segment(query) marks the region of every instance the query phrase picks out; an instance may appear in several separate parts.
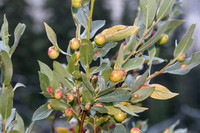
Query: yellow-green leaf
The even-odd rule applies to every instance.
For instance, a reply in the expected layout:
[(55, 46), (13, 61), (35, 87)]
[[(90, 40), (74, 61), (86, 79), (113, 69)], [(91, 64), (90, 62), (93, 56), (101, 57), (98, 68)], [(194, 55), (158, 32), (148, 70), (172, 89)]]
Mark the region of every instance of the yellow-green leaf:
[(14, 43), (10, 49), (9, 52), (10, 56), (11, 55), (13, 54), (15, 50), (18, 45), (20, 39), (24, 32), (26, 28), (26, 25), (24, 24), (19, 23), (15, 29), (14, 34), (15, 40), (14, 38)]
[(2, 50), (0, 52), (0, 60), (1, 64), (0, 62), (1, 72), (1, 83), (7, 85), (9, 84), (12, 78), (13, 72), (13, 65), (11, 59), (6, 51)]
[(154, 91), (153, 92), (150, 96), (150, 97), (155, 99), (164, 100), (172, 98), (180, 94), (176, 93), (174, 93), (169, 90), (165, 87), (159, 84), (152, 84), (151, 87), (155, 87)]
[(8, 26), (8, 22), (5, 14), (4, 17), (4, 22), (1, 28), (1, 30), (0, 35), (4, 45), (5, 46), (9, 44), (9, 39)]
[(140, 113), (146, 111), (144, 110), (148, 110), (149, 109), (145, 107), (135, 106), (137, 105), (133, 105), (127, 104), (129, 105), (125, 105), (134, 112), (136, 113)]
[(0, 100), (0, 114), (4, 120), (5, 119), (6, 119), (10, 116), (12, 108), (13, 108), (13, 100), (14, 94), (12, 86), (9, 84), (8, 84), (6, 88), (1, 91)]
[(48, 38), (56, 49), (56, 50), (60, 51), (60, 50), (57, 44), (57, 37), (55, 33), (51, 27), (46, 23), (44, 21), (45, 28), (47, 35)]
[(111, 115), (115, 115), (119, 113), (121, 110), (118, 108), (114, 107), (112, 103), (107, 103), (109, 104), (104, 103), (104, 107), (109, 111), (107, 113)]
[(91, 64), (92, 63), (93, 53), (93, 44), (91, 43), (92, 42), (86, 39), (82, 39), (81, 41), (80, 52), (81, 61), (82, 61), (85, 66), (86, 64), (86, 66)]
[(124, 61), (124, 51), (123, 42), (120, 47), (118, 56), (116, 61), (115, 62), (114, 69), (121, 69), (123, 61)]
[(50, 102), (51, 107), (56, 110), (59, 110), (63, 112), (65, 111), (66, 107), (68, 107), (70, 106), (66, 103), (62, 101), (55, 99), (51, 99)]
[(103, 36), (104, 34), (106, 38), (106, 41), (119, 41), (126, 38), (127, 37), (131, 35), (136, 32), (139, 28), (138, 26), (129, 26), (121, 25), (117, 25), (115, 26), (114, 26), (110, 28), (106, 29), (103, 31), (102, 32)]

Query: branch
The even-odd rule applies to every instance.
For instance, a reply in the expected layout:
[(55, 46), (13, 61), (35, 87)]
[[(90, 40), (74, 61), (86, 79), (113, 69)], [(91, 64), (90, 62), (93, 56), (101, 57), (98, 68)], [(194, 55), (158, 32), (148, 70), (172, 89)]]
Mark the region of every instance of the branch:
[(52, 121), (51, 126), (52, 133), (55, 133), (55, 129), (54, 125), (58, 112), (59, 111), (55, 111), (54, 117)]
[(78, 133), (82, 133), (83, 127), (84, 122), (85, 118), (87, 112), (85, 111), (84, 110), (82, 116), (81, 121), (79, 127)]

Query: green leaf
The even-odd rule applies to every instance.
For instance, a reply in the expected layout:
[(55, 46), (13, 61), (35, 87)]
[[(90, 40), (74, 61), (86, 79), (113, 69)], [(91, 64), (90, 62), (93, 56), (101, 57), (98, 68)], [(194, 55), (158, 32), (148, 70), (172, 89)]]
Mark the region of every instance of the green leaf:
[(151, 87), (155, 87), (153, 93), (149, 96), (152, 98), (162, 100), (166, 100), (174, 97), (180, 94), (176, 93), (173, 93), (165, 87), (159, 84), (151, 84)]
[(156, 54), (156, 50), (155, 46), (151, 46), (148, 50), (149, 58), (150, 56), (149, 61), (149, 75), (151, 73), (151, 69), (153, 60)]
[[(95, 20), (97, 21), (92, 21), (91, 24), (90, 35), (90, 39), (93, 38), (97, 31), (105, 25), (105, 20)], [(86, 28), (82, 34), (81, 33), (81, 38), (86, 38), (87, 36), (87, 30)]]
[(49, 26), (44, 22), (45, 29), (47, 34), (48, 39), (50, 40), (52, 44), (57, 44), (57, 38), (55, 33), (51, 27)]
[(122, 40), (138, 31), (139, 27), (137, 26), (129, 26), (121, 25), (117, 25), (110, 28), (106, 29), (105, 30), (101, 32), (104, 36), (105, 34), (106, 40), (107, 41), (118, 41)]
[(118, 127), (117, 125), (112, 133), (127, 133), (127, 131), (124, 125), (118, 125)]
[(56, 72), (60, 75), (65, 78), (67, 78), (71, 81), (72, 81), (72, 77), (71, 76), (63, 65), (56, 61), (53, 62), (53, 67)]
[(9, 133), (20, 133), (20, 131), (14, 130), (10, 130)]
[(123, 111), (133, 116), (137, 116), (139, 115), (135, 114), (135, 112), (130, 109), (129, 108), (125, 106), (120, 103), (114, 103), (114, 106), (119, 108)]
[(104, 79), (105, 80), (105, 84), (109, 81), (110, 73), (112, 72), (112, 68), (108, 67), (110, 68), (105, 69), (101, 74), (101, 75)]
[(143, 58), (139, 57), (137, 58), (129, 59), (122, 67), (123, 70), (127, 71), (139, 68), (142, 66), (145, 60)]
[(82, 72), (81, 73), (82, 76), (83, 82), (87, 88), (92, 94), (93, 96), (95, 91), (93, 86), (87, 76)]
[(103, 77), (99, 75), (98, 78), (98, 86), (100, 90), (105, 90), (106, 86), (105, 81)]
[(95, 74), (100, 72), (104, 70), (105, 68), (110, 67), (110, 60), (108, 58), (104, 59), (101, 58), (99, 67), (90, 74)]
[(147, 49), (156, 43), (159, 39), (161, 34), (165, 32), (168, 33), (172, 32), (177, 27), (185, 21), (181, 20), (172, 20), (170, 21), (169, 21), (164, 24), (160, 27), (159, 26), (158, 30), (154, 36), (146, 42), (139, 48), (138, 52), (143, 51)]
[(98, 102), (104, 102), (108, 103), (111, 102), (115, 102), (128, 101), (130, 99), (131, 95), (129, 94), (124, 93), (124, 91), (122, 90), (116, 90), (112, 92), (99, 97), (97, 99)]
[[(200, 64), (200, 52), (196, 52), (198, 53), (194, 53), (192, 56), (192, 57), (185, 59), (185, 61), (181, 62), (177, 62), (170, 66), (165, 69), (165, 73), (166, 72), (171, 74), (184, 75), (190, 72), (190, 70)], [(188, 65), (189, 66), (184, 69), (181, 69), (181, 65), (184, 64)]]
[[(15, 120), (16, 113), (16, 109), (12, 108), (10, 116), (7, 118), (5, 123), (6, 127), (4, 128), (7, 128), (11, 126), (13, 122), (14, 120), (15, 122), (14, 118)], [(3, 123), (2, 119), (1, 114), (0, 117), (0, 125), (2, 125), (2, 121)], [(1, 126), (0, 127), (1, 130)]]
[(144, 110), (148, 110), (148, 108), (136, 106), (137, 105), (133, 105), (127, 104), (129, 105), (125, 105), (134, 112), (136, 113), (140, 113), (146, 111)]
[(106, 108), (98, 106), (94, 106), (90, 108), (97, 111), (100, 113), (107, 113), (108, 111)]
[(85, 88), (82, 93), (82, 98), (83, 102), (85, 105), (90, 103), (91, 104), (95, 103), (94, 102), (93, 96), (91, 92), (87, 89)]
[[(138, 17), (137, 15), (135, 22), (133, 23), (139, 27), (139, 28), (138, 32), (137, 32), (141, 38), (143, 36), (144, 32), (146, 29), (145, 25), (144, 24), (143, 15), (141, 9), (138, 13)], [(135, 45), (136, 47), (136, 44)]]
[(97, 45), (94, 49), (94, 53), (98, 52), (100, 53), (96, 55), (94, 54), (93, 59), (96, 61), (99, 57), (103, 57), (107, 55), (107, 54), (110, 50), (111, 49), (117, 46), (117, 42), (106, 42), (103, 47), (98, 47)]
[(50, 102), (51, 107), (56, 110), (59, 110), (63, 112), (65, 111), (66, 107), (68, 107), (70, 106), (66, 103), (62, 101), (55, 99), (51, 99)]
[(6, 85), (10, 83), (13, 73), (13, 67), (12, 62), (7, 52), (3, 50), (1, 50), (0, 53), (0, 58), (1, 74), (1, 82)]
[(174, 53), (174, 58), (180, 57), (178, 56), (183, 53), (183, 54), (187, 53), (187, 52), (191, 46), (193, 41), (192, 37), (194, 30), (196, 26), (196, 24), (192, 24), (185, 35), (179, 43), (177, 47), (175, 48)]
[(180, 122), (180, 120), (178, 120), (174, 123), (167, 129), (169, 133), (174, 133), (174, 130), (176, 127)]
[(166, 28), (165, 33), (168, 34), (175, 30), (176, 28), (184, 22), (186, 21), (184, 20), (171, 20), (173, 21), (168, 21), (170, 22), (168, 26)]
[(135, 33), (130, 36), (126, 38), (126, 44), (128, 45), (125, 46), (124, 55), (126, 55), (130, 53), (131, 51), (132, 53), (132, 51), (136, 46), (137, 42), (136, 44), (136, 33)]
[(0, 113), (3, 119), (6, 119), (10, 116), (12, 108), (13, 108), (13, 100), (14, 94), (12, 86), (9, 84), (8, 84), (6, 88), (2, 89), (2, 91), (0, 97), (0, 102), (1, 100), (0, 105)]
[(16, 83), (13, 89), (14, 92), (17, 88), (22, 87), (26, 88), (26, 86), (24, 84), (20, 83)]
[(58, 75), (55, 71), (54, 69), (53, 74), (53, 78), (51, 83), (52, 85), (52, 92), (55, 93), (57, 89), (58, 90), (60, 87), (60, 81)]
[(11, 56), (13, 54), (15, 50), (18, 45), (20, 39), (24, 32), (26, 28), (26, 25), (24, 24), (19, 23), (15, 29), (14, 34), (15, 39), (14, 42), (13, 46), (10, 48), (9, 53)]
[(43, 92), (47, 92), (47, 88), (51, 87), (49, 80), (47, 76), (48, 75), (42, 74), (44, 73), (39, 72), (40, 86), (40, 87)]
[[(86, 29), (87, 29), (88, 25), (88, 20), (86, 15), (84, 9), (89, 8), (88, 6), (85, 6), (83, 10), (83, 8), (76, 8), (72, 7), (72, 12), (75, 16), (79, 23)], [(76, 21), (75, 22), (76, 24)]]
[(152, 24), (153, 19), (154, 21), (155, 12), (156, 14), (158, 4), (156, 0), (140, 0), (140, 7), (143, 14), (144, 24), (147, 28), (148, 27)]
[(19, 133), (24, 133), (25, 132), (24, 123), (22, 119), (18, 113), (16, 113), (16, 115), (15, 119), (17, 122), (18, 123), (14, 126), (13, 130), (19, 131)]
[(98, 96), (105, 95), (103, 94), (109, 93), (115, 90), (115, 85), (112, 86), (108, 88), (103, 90), (101, 90), (98, 94)]
[(122, 111), (118, 108), (114, 107), (112, 103), (107, 103), (109, 104), (104, 104), (104, 107), (109, 111), (107, 113), (111, 115), (115, 115), (118, 114), (120, 114), (118, 113)]
[[(4, 41), (0, 41), (0, 51), (2, 50), (6, 50), (5, 49), (3, 42)], [(9, 44), (8, 46), (7, 44), (6, 48), (9, 52), (10, 49)]]
[[(144, 87), (138, 90), (139, 91), (134, 92), (132, 97), (131, 100), (132, 103), (137, 103), (144, 100), (150, 96), (154, 90), (154, 87)], [(137, 98), (135, 98), (134, 95), (137, 94), (140, 96)]]
[(68, 72), (64, 67), (64, 66), (59, 63), (55, 61), (54, 60), (53, 65), (54, 71), (56, 72), (57, 76), (58, 77), (60, 82), (66, 87), (69, 89), (73, 89), (74, 88), (74, 84), (71, 82), (73, 81), (70, 74)]
[(157, 18), (157, 20), (160, 20), (169, 14), (172, 10), (172, 8), (174, 4), (175, 0), (162, 0), (161, 6), (160, 7), (158, 11)]
[(76, 54), (73, 54), (70, 59), (68, 63), (67, 69), (69, 73), (73, 75), (74, 76), (76, 75), (72, 74), (76, 71), (79, 71), (79, 64), (76, 60)]
[(89, 4), (90, 2), (90, 0), (83, 0), (81, 1), (82, 3), (83, 8), (84, 6)]
[(50, 67), (44, 63), (40, 61), (38, 61), (40, 68), (40, 72), (48, 76), (49, 80), (52, 81), (53, 73)]
[[(159, 64), (160, 64), (164, 62), (165, 60), (161, 58), (157, 57), (154, 57), (152, 61), (152, 64), (156, 64), (154, 65)], [(150, 58), (149, 56), (143, 55), (142, 54), (142, 58), (146, 59), (145, 60), (145, 62), (149, 62)]]
[(26, 132), (24, 133), (31, 133), (31, 131), (33, 127), (35, 122), (33, 121), (26, 130)]
[(111, 117), (106, 115), (101, 117), (96, 121), (96, 125), (97, 127), (104, 123), (110, 119), (110, 118)]
[(145, 83), (148, 75), (148, 69), (139, 79), (135, 81), (134, 85), (131, 87), (131, 91), (132, 93), (136, 91), (136, 89), (137, 91), (139, 87)]
[(92, 63), (93, 53), (93, 45), (90, 41), (86, 39), (82, 39), (81, 41), (80, 52), (81, 59), (84, 65), (86, 65), (86, 66)]
[(9, 39), (8, 26), (8, 22), (5, 14), (4, 16), (4, 22), (1, 28), (1, 34), (0, 35), (4, 44), (4, 46), (8, 45), (9, 43)]
[(178, 129), (173, 132), (174, 133), (188, 133), (188, 129), (184, 128), (186, 129)]
[(116, 61), (115, 62), (114, 69), (121, 69), (123, 61), (124, 61), (124, 49), (123, 42), (120, 47), (118, 56)]
[(56, 50), (60, 51), (60, 50), (59, 46), (58, 48), (57, 37), (55, 33), (51, 27), (49, 26), (44, 22), (45, 28), (47, 35), (48, 38), (53, 45), (56, 49)]
[(49, 104), (45, 104), (41, 106), (34, 112), (34, 113), (32, 117), (32, 121), (34, 121), (41, 120), (46, 118), (50, 115), (53, 110), (54, 109), (48, 109), (47, 106)]
[(156, 49), (155, 46), (151, 46), (153, 47), (150, 47), (148, 51), (149, 57), (149, 64), (152, 64), (154, 58), (156, 53)]
[(50, 99), (54, 98), (53, 95), (48, 92), (40, 92), (40, 94), (41, 94), (47, 98)]

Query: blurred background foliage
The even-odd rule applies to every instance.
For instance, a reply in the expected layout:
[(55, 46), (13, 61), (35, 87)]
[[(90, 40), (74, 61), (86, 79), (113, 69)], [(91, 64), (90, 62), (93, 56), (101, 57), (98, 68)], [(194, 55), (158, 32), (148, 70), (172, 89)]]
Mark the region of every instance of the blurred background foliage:
[[(20, 22), (24, 22), (27, 26), (26, 30), (16, 51), (13, 57), (14, 71), (13, 84), (20, 82), (25, 84), (27, 88), (20, 88), (15, 93), (14, 106), (18, 111), (21, 116), (23, 116), (26, 126), (30, 123), (33, 112), (35, 110), (47, 100), (40, 94), (39, 80), (38, 77), (39, 66), (37, 60), (39, 60), (47, 64), (51, 67), (53, 60), (50, 59), (47, 54), (47, 50), (51, 45), (46, 36), (43, 24), (43, 21), (47, 22), (54, 30), (57, 34), (59, 45), (63, 50), (67, 49), (69, 40), (75, 36), (75, 26), (72, 18), (70, 0), (33, 0), (35, 1), (27, 0), (0, 0), (0, 24), (2, 24), (3, 14), (6, 14), (9, 22), (9, 32), (12, 37), (13, 35), (14, 27)], [(180, 95), (172, 99), (165, 101), (161, 101), (149, 99), (144, 102), (145, 106), (151, 108), (148, 110), (141, 114), (139, 118), (134, 118), (134, 120), (140, 119), (144, 120), (148, 119), (148, 123), (151, 127), (148, 132), (151, 133), (155, 133), (156, 128), (164, 127), (168, 126), (178, 119), (182, 120), (181, 121), (180, 127), (187, 127), (190, 133), (195, 133), (200, 132), (200, 109), (200, 86), (199, 82), (200, 78), (200, 67), (197, 67), (188, 74), (184, 76), (178, 76), (166, 74), (158, 76), (150, 82), (164, 85), (174, 92), (180, 93)], [(134, 20), (139, 2), (139, 0), (96, 0), (93, 19), (98, 20), (106, 20), (106, 24), (104, 28), (117, 24), (132, 25)], [(165, 46), (159, 46), (160, 50), (160, 57), (169, 60), (172, 56), (174, 45), (176, 39), (179, 41), (187, 28), (182, 24), (174, 33), (170, 34), (170, 40)], [(47, 122), (40, 126), (40, 132), (48, 132), (47, 127), (48, 129), (50, 123)], [(184, 12), (177, 17), (180, 19), (187, 19), (183, 8), (179, 9)], [(57, 59), (62, 63), (66, 62), (66, 56), (61, 56)], [(165, 64), (162, 64), (152, 68), (156, 70), (161, 68)], [(117, 52), (117, 49), (113, 49), (109, 54), (111, 56)], [(193, 45), (198, 45), (196, 40)], [(195, 52), (191, 50), (190, 53)], [(196, 22), (198, 26), (200, 24)], [(13, 40), (9, 41), (13, 43)]]

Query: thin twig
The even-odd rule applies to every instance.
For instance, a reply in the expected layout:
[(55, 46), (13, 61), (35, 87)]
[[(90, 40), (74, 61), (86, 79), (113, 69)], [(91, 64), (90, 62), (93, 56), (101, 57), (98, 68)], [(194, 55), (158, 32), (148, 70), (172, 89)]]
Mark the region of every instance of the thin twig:
[(95, 0), (91, 0), (90, 14), (88, 19), (88, 23), (87, 36), (88, 41), (90, 38), (90, 31), (92, 18), (94, 6)]
[(58, 111), (55, 111), (54, 118), (53, 117), (51, 127), (52, 133), (55, 133), (55, 129), (54, 124), (57, 117)]
[(176, 63), (177, 58), (174, 58), (173, 60), (169, 62), (166, 66), (159, 71), (157, 71), (151, 75), (146, 79), (148, 81), (157, 76), (160, 74), (164, 73), (165, 69), (169, 66), (173, 64), (175, 61)]
[(97, 132), (96, 127), (97, 129), (96, 125), (96, 121), (97, 117), (96, 114), (94, 120), (93, 133), (96, 133)]
[(128, 57), (123, 61), (122, 65), (127, 62), (129, 58), (135, 54), (137, 49), (142, 43), (142, 41), (143, 41), (145, 37), (149, 32), (158, 22), (158, 21), (154, 22), (153, 23), (149, 29), (147, 30), (145, 30), (145, 31), (142, 38), (141, 39), (137, 44), (136, 46)]
[(78, 133), (82, 133), (83, 127), (84, 122), (85, 118), (87, 112), (85, 111), (84, 110), (82, 116), (81, 121), (79, 127)]
[(77, 97), (79, 107), (81, 103), (80, 98), (79, 87), (78, 89), (77, 79), (75, 82)]

